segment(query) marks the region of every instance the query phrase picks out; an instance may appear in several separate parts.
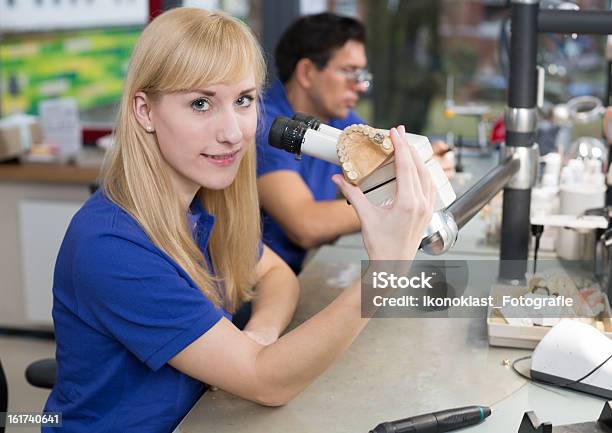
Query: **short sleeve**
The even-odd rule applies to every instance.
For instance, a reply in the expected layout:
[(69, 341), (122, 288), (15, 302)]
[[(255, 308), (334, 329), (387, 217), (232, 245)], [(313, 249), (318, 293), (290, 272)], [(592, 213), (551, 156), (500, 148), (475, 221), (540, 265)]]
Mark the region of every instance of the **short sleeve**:
[(78, 313), (83, 320), (100, 331), (111, 335), (140, 360), (148, 365), (152, 370), (156, 370), (215, 325), (223, 315), (222, 311), (207, 299), (187, 274), (170, 259), (152, 245), (140, 240), (117, 234), (105, 234), (97, 237), (79, 248), (74, 265), (74, 271)]

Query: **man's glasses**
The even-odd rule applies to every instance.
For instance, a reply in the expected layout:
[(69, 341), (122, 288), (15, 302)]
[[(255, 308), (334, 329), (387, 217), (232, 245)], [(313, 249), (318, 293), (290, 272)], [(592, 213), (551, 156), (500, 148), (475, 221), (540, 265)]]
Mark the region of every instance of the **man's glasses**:
[(336, 71), (350, 81), (367, 89), (369, 88), (372, 80), (373, 76), (366, 68), (349, 71), (341, 69), (336, 69)]

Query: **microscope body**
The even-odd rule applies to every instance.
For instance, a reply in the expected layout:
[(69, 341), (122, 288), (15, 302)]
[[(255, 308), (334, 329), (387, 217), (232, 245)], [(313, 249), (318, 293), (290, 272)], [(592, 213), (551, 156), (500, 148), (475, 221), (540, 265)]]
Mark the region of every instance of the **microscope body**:
[[(297, 133), (294, 141), (299, 141), (290, 149), (286, 146), (278, 146), (297, 155), (306, 154), (329, 162), (337, 165), (341, 164), (337, 155), (336, 148), (339, 138), (343, 131), (321, 123), (309, 124), (304, 122), (305, 128)], [(419, 135), (407, 133), (406, 136), (408, 144), (414, 147), (425, 164), (437, 189), (436, 203), (434, 210), (440, 210), (451, 204), (457, 198), (449, 181), (439, 163), (433, 159), (433, 151), (427, 137)], [(393, 201), (396, 191), (396, 177), (394, 160), (392, 156), (365, 178), (358, 186), (372, 203), (381, 206), (390, 205)], [(278, 138), (274, 139), (271, 128), (270, 142), (273, 146), (279, 142)], [(298, 124), (290, 124), (294, 129)], [(377, 130), (384, 133), (389, 132), (385, 130)]]
[[(437, 200), (434, 213), (424, 233), (419, 248), (428, 255), (439, 255), (445, 253), (455, 244), (460, 229), (469, 221), (503, 188), (516, 182), (523, 182), (525, 178), (524, 172), (532, 173), (532, 152), (515, 152), (507, 155), (501, 162), (486, 173), (473, 185), (458, 198), (439, 164), (433, 158), (433, 151), (426, 137), (407, 133), (407, 142), (416, 149), (420, 157), (424, 161), (437, 189)], [(303, 153), (340, 165), (336, 150), (339, 146), (340, 158), (346, 159), (346, 155), (343, 151), (341, 135), (345, 132), (325, 125), (313, 117), (297, 113), (293, 119), (278, 117), (271, 126), (269, 136), (270, 145), (294, 154), (298, 157)], [(391, 153), (385, 153), (390, 156), (366, 172), (366, 176), (361, 178), (358, 185), (372, 203), (383, 206), (392, 203), (396, 190), (395, 168)], [(378, 143), (377, 136), (380, 131), (384, 136), (387, 131), (379, 130), (368, 131), (368, 136)], [(383, 149), (387, 149), (384, 139), (380, 144)], [(346, 175), (350, 178), (351, 171)]]
[[(456, 196), (452, 187), (439, 163), (433, 159), (433, 151), (427, 137), (413, 134), (406, 134), (408, 144), (414, 147), (425, 164), (436, 186), (437, 194), (433, 217), (423, 235), (420, 247), (425, 253), (432, 255), (441, 255), (453, 246), (456, 241), (459, 229), (452, 214), (446, 209), (455, 201)], [(299, 158), (303, 153), (341, 166), (337, 151), (338, 142), (343, 131), (321, 123), (318, 119), (298, 113), (293, 119), (278, 117), (271, 126), (269, 136), (269, 144), (275, 147), (294, 154)], [(359, 186), (370, 202), (379, 206), (392, 205), (396, 192), (396, 177), (394, 161), (392, 155), (363, 179)], [(389, 131), (377, 130), (384, 133)]]

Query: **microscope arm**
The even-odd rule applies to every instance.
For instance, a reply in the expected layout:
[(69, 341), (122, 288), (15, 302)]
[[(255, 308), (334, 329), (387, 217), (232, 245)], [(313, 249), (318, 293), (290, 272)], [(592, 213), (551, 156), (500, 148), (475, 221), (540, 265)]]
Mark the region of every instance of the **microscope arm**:
[(508, 157), (507, 159), (492, 169), (486, 174), (474, 185), (447, 207), (435, 213), (428, 228), (428, 232), (421, 242), (420, 247), (425, 253), (432, 255), (442, 254), (453, 246), (458, 236), (458, 231), (490, 201), (498, 192), (502, 190), (519, 171), (521, 163), (519, 158)]

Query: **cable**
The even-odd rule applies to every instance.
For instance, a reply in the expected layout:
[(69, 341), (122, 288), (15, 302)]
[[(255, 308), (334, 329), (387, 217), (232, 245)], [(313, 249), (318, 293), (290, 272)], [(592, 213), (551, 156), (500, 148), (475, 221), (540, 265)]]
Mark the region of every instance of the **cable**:
[(528, 376), (521, 372), (516, 368), (516, 363), (532, 358), (531, 356), (527, 356), (516, 359), (511, 363), (512, 367), (516, 374), (530, 381), (537, 383), (548, 385), (553, 385), (565, 388), (579, 383), (586, 379), (598, 370), (612, 358), (612, 354), (597, 366), (585, 375), (579, 379), (564, 383), (559, 384), (545, 381)]
[(544, 226), (542, 225), (537, 225), (533, 224), (531, 225), (531, 229), (532, 235), (536, 236), (535, 237), (534, 256), (533, 270), (533, 274), (535, 277), (537, 266), (537, 257), (540, 245), (540, 239), (544, 230)]
[(563, 386), (567, 386), (573, 384), (578, 383), (584, 380), (590, 376), (599, 369), (612, 358), (612, 355), (611, 355), (607, 358), (601, 363), (587, 374), (581, 378), (575, 381), (569, 383)]
[(538, 382), (537, 381), (537, 380), (530, 377), (521, 372), (516, 368), (516, 364), (519, 362), (526, 360), (531, 359), (531, 356), (523, 356), (525, 357), (521, 357), (514, 360), (511, 365), (516, 374), (530, 381)]

